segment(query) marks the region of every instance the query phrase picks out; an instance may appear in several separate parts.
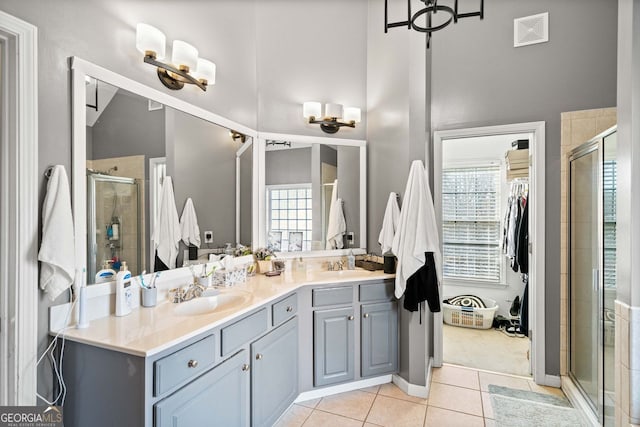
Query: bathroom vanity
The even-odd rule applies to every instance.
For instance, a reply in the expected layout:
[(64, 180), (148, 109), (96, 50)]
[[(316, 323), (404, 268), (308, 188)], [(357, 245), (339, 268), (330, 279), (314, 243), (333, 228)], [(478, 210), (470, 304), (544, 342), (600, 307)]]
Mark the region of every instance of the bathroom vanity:
[(93, 321), (88, 329), (72, 329), (68, 331), (64, 357), (64, 374), (68, 389), (64, 406), (65, 425), (72, 426), (271, 426), (302, 393), (331, 394), (327, 387), (338, 385), (356, 387), (388, 382), (398, 368), (398, 306), (393, 294), (393, 276), (361, 270), (339, 272), (320, 271), (289, 274), (271, 278), (257, 276), (229, 291), (251, 295), (237, 304), (207, 313), (187, 314), (175, 309), (180, 305), (165, 301), (153, 308), (140, 308), (127, 317), (107, 317)]

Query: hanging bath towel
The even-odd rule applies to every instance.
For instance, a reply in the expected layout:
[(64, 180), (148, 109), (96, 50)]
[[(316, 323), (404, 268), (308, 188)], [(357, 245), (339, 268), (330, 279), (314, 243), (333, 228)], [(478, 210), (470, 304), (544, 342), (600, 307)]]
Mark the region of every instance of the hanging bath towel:
[(52, 168), (43, 205), (42, 221), (43, 225), (41, 246), (38, 255), (38, 260), (41, 261), (40, 286), (47, 294), (51, 302), (73, 283), (75, 272), (75, 251), (73, 221), (68, 180), (66, 172), (63, 166), (57, 165)]
[(341, 249), (344, 247), (343, 236), (346, 231), (346, 223), (343, 211), (343, 200), (337, 197), (337, 192), (338, 180), (335, 179), (332, 193), (332, 197), (329, 214), (327, 230), (326, 247), (327, 250), (337, 249)]
[[(433, 203), (426, 173), (421, 160), (416, 160), (411, 165), (400, 216), (396, 233), (393, 242), (392, 251), (398, 259), (395, 283), (395, 295), (398, 299), (405, 293), (409, 279), (417, 273), (410, 282), (412, 286), (422, 287), (422, 289), (413, 289), (406, 294), (427, 300), (432, 311), (439, 311), (438, 285), (441, 281), (441, 274), (440, 269), (441, 259), (438, 230)], [(420, 301), (405, 301), (405, 306), (416, 307)], [(432, 257), (427, 254), (431, 253)]]
[(171, 176), (166, 176), (162, 186), (159, 213), (159, 217), (153, 233), (154, 248), (157, 256), (164, 265), (170, 269), (175, 268), (179, 245), (182, 236), (176, 208), (174, 195)]
[(200, 234), (197, 218), (194, 206), (191, 198), (188, 198), (186, 202), (180, 219), (181, 237), (186, 246), (195, 246), (199, 248), (201, 243)]
[(389, 196), (383, 219), (382, 228), (380, 232), (378, 241), (381, 246), (382, 253), (383, 255), (391, 250), (400, 215), (400, 209), (397, 201), (398, 197), (396, 193), (391, 192)]

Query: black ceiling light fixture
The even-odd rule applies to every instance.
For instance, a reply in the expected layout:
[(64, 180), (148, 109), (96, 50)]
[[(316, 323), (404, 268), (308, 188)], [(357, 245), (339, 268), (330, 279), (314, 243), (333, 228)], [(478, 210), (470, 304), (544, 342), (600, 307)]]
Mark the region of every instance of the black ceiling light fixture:
[[(458, 0), (453, 0), (453, 6), (446, 5), (437, 0), (419, 0), (426, 6), (412, 14), (411, 0), (407, 0), (407, 20), (403, 21), (389, 22), (388, 15), (388, 0), (385, 0), (385, 8), (384, 12), (385, 20), (385, 33), (387, 33), (389, 28), (400, 27), (406, 26), (410, 31), (412, 29), (421, 32), (426, 33), (426, 44), (427, 50), (430, 46), (431, 36), (433, 32), (438, 31), (446, 27), (452, 23), (457, 23), (458, 19), (478, 16), (482, 20), (484, 16), (484, 0), (479, 0), (479, 10), (471, 12), (459, 12), (458, 5)], [(418, 23), (419, 19), (424, 16), (424, 23)]]

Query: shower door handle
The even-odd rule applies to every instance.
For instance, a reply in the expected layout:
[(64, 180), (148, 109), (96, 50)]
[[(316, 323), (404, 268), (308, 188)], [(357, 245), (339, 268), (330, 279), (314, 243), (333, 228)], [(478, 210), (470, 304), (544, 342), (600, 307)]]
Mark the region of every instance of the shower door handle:
[(592, 279), (593, 293), (598, 293), (599, 289), (599, 269), (595, 268), (593, 269), (592, 270)]

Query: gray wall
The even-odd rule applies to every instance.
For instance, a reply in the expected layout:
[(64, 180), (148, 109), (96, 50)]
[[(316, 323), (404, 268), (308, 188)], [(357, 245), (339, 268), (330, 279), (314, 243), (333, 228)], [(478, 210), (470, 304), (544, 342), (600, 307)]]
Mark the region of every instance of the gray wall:
[[(252, 241), (252, 197), (253, 163), (252, 158), (254, 145), (244, 151), (240, 158), (240, 169), (241, 173), (240, 182), (240, 242), (246, 246), (250, 246)], [(249, 138), (246, 143), (249, 143)]]
[(265, 179), (266, 185), (299, 184), (309, 184), (312, 182), (311, 165), (311, 148), (297, 148), (269, 151), (265, 152), (266, 175)]
[[(437, 130), (544, 120), (546, 124), (546, 273), (544, 278), (546, 323), (546, 369), (548, 374), (558, 375), (560, 371), (560, 182), (560, 139), (561, 135), (560, 112), (616, 106), (616, 64), (617, 10), (615, 1), (585, 0), (576, 8), (577, 2), (546, 0), (534, 2), (522, 0), (492, 0), (485, 3), (485, 20), (472, 18), (461, 21), (451, 28), (434, 35), (432, 54), (432, 129)], [(513, 18), (549, 11), (550, 21), (550, 39), (548, 43), (518, 48), (513, 47)]]

